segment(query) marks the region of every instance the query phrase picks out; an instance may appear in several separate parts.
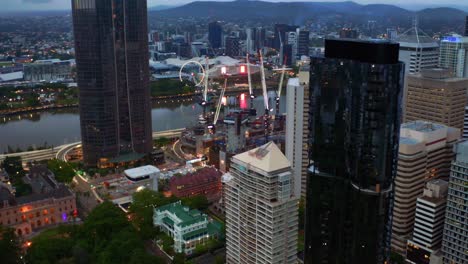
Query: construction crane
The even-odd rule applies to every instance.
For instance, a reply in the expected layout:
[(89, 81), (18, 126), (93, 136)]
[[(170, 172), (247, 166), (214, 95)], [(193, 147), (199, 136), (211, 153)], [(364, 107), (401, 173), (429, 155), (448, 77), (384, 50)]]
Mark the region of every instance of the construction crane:
[(248, 79), (249, 92), (250, 98), (250, 109), (253, 109), (253, 100), (255, 97), (254, 93), (253, 92), (252, 82), (251, 77), (250, 64), (249, 53), (247, 53), (246, 58), (246, 63)]
[(214, 117), (213, 122), (212, 124), (208, 126), (208, 130), (209, 128), (214, 134), (216, 127), (218, 119), (219, 121), (219, 116), (222, 104), (222, 101), (225, 94), (225, 92), (227, 88), (227, 78), (225, 78), (225, 81), (224, 86), (222, 89), (218, 100), (216, 109)]
[[(283, 67), (278, 69), (274, 69), (274, 71), (281, 71), (281, 75), (278, 89), (276, 99), (275, 97), (276, 105), (276, 115), (279, 115), (280, 111), (280, 102), (282, 91), (283, 84), (284, 82), (285, 72), (289, 70), (292, 70), (292, 68), (286, 68), (286, 66), (283, 62)], [(286, 59), (283, 60), (286, 61)]]
[(267, 143), (268, 141), (269, 129), (270, 123), (269, 124), (270, 115), (270, 111), (273, 110), (269, 108), (268, 96), (266, 82), (265, 71), (263, 57), (261, 50), (259, 50), (260, 66), (261, 80), (263, 95), (265, 111), (264, 116), (264, 127), (265, 139)]
[(203, 112), (202, 116), (199, 117), (199, 123), (202, 124), (206, 124), (207, 120), (206, 111), (206, 107), (208, 103), (208, 98), (207, 98), (209, 82), (209, 58), (210, 57), (206, 56), (205, 68), (204, 73), (205, 73), (204, 80), (204, 87), (202, 100), (201, 105), (203, 108)]
[[(224, 86), (221, 91), (220, 94), (217, 104), (217, 105), (213, 121), (213, 123), (208, 126), (208, 130), (209, 129), (214, 133), (216, 128), (217, 122), (218, 121), (221, 108), (222, 104), (222, 101), (225, 94), (225, 92), (227, 88), (227, 76), (228, 75), (224, 74), (225, 78)], [(222, 70), (222, 72), (225, 72), (225, 70)]]

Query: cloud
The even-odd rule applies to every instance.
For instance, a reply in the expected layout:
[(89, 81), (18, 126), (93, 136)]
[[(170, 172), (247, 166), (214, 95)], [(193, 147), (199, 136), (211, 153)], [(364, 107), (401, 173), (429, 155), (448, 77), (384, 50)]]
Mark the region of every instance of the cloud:
[(53, 1), (51, 0), (23, 0), (23, 3), (41, 4), (51, 3)]

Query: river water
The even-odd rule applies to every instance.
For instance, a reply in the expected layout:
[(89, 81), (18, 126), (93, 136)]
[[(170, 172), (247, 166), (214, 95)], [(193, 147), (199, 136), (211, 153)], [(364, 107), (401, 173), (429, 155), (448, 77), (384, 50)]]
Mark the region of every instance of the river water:
[[(25, 150), (29, 147), (38, 147), (46, 145), (51, 146), (55, 146), (80, 141), (80, 134), (79, 113), (77, 108), (50, 110), (41, 112), (24, 114), (2, 118), (0, 120), (0, 153), (4, 153), (10, 147), (14, 149), (19, 148)], [(152, 109), (152, 127), (153, 131), (161, 131), (193, 126), (197, 123), (198, 116), (203, 112), (202, 107), (192, 99), (182, 99), (180, 100), (173, 100), (153, 102)], [(228, 105), (240, 105), (243, 107), (248, 107), (250, 98), (246, 95), (238, 98), (233, 96), (226, 97)], [(258, 97), (254, 99), (253, 105), (259, 115), (263, 114), (264, 108), (263, 97)], [(285, 96), (281, 98), (280, 112), (285, 113)], [(273, 105), (275, 93), (269, 92), (269, 96), (270, 105)]]

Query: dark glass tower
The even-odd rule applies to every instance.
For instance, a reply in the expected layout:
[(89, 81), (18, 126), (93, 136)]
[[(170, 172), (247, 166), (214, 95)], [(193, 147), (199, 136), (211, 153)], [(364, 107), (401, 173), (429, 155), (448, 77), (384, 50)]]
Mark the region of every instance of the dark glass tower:
[(468, 16), (466, 16), (465, 25), (465, 29), (464, 36), (468, 37)]
[(300, 30), (298, 35), (297, 54), (299, 57), (303, 55), (309, 56), (309, 35), (310, 35), (309, 31), (305, 30)]
[(150, 152), (152, 148), (151, 111), (149, 85), (148, 45), (147, 28), (147, 5), (146, 0), (72, 0), (73, 19), (77, 68), (77, 80), (79, 88), (81, 132), (84, 160), (87, 165), (94, 165), (128, 153), (138, 153), (145, 154)]
[(310, 82), (310, 99), (311, 103), (309, 124), (311, 133), (309, 142), (311, 163), (307, 189), (305, 264), (326, 263), (343, 264), (382, 263), (388, 258), (391, 232), (391, 210), (393, 198), (393, 181), (396, 173), (401, 106), (400, 104), (403, 85), (404, 65), (398, 61), (399, 44), (377, 41), (325, 40), (325, 57), (311, 59)]
[(209, 23), (208, 28), (208, 38), (210, 45), (211, 43), (212, 48), (220, 48), (222, 44), (222, 27), (217, 21)]

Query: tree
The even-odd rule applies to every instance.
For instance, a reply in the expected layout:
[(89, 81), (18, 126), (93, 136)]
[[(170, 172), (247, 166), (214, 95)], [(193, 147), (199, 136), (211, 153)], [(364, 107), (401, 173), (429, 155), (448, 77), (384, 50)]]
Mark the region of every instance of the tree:
[(27, 98), (26, 101), (26, 106), (31, 107), (35, 107), (40, 105), (40, 103), (37, 97), (37, 95), (33, 94), (33, 95)]
[(21, 157), (6, 157), (3, 162), (3, 166), (5, 170), (10, 176), (10, 177), (14, 177), (17, 175), (22, 176), (24, 175), (24, 171), (22, 165), (22, 161)]
[(224, 264), (225, 262), (224, 257), (219, 255), (215, 257), (215, 264)]
[(52, 160), (47, 161), (47, 165), (48, 169), (52, 171), (54, 174), (57, 181), (66, 183), (70, 183), (75, 175), (75, 169), (76, 165), (72, 163), (70, 163), (56, 159), (52, 159)]
[(0, 225), (0, 250), (1, 262), (7, 264), (13, 264), (20, 263), (20, 251), (21, 253), (19, 241), (15, 234), (13, 229)]
[(173, 260), (172, 259), (172, 264), (185, 264), (185, 255), (181, 253), (177, 253), (176, 255), (175, 253)]
[(155, 237), (157, 230), (153, 226), (153, 209), (176, 201), (177, 199), (173, 197), (167, 198), (162, 195), (162, 194), (148, 189), (144, 189), (144, 190), (134, 193), (133, 198), (133, 202), (130, 207), (130, 211), (132, 215), (133, 222), (139, 230), (143, 238), (150, 239)]
[(208, 208), (209, 204), (208, 200), (207, 200), (206, 196), (202, 195), (195, 195), (197, 196), (182, 198), (181, 200), (183, 205), (190, 207), (192, 209), (204, 210)]
[(390, 257), (390, 263), (393, 264), (404, 264), (405, 262), (405, 258), (401, 255), (395, 252), (391, 252)]

